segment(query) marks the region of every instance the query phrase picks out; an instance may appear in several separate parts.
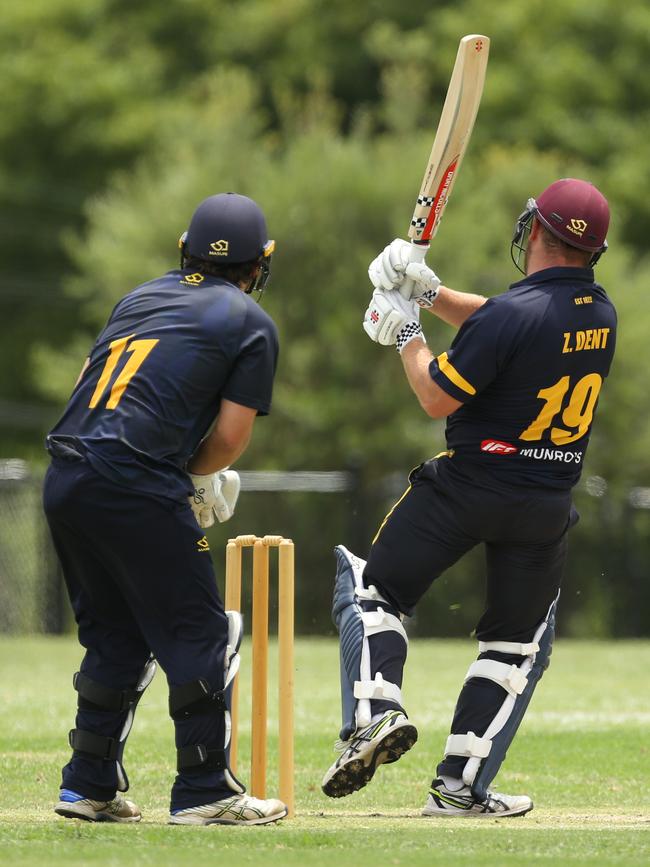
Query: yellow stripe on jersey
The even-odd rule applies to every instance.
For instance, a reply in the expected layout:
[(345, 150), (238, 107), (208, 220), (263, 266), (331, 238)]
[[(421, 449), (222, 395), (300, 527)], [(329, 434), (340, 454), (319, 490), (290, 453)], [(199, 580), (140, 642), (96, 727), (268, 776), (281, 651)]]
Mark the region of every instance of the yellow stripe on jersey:
[(466, 380), (462, 376), (451, 363), (448, 359), (448, 354), (445, 352), (436, 358), (440, 370), (450, 381), (463, 391), (472, 396), (476, 394), (476, 389)]

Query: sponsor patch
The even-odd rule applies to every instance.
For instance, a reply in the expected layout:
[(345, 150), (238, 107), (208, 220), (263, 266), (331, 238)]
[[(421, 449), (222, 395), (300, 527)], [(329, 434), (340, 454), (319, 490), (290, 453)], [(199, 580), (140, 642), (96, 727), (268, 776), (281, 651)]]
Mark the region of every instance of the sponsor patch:
[(514, 445), (501, 441), (489, 439), (481, 441), (481, 451), (487, 452), (492, 454), (507, 455), (515, 454), (519, 452), (519, 449)]
[(525, 448), (520, 451), (521, 456), (534, 459), (534, 460), (553, 461), (567, 463), (581, 463), (583, 455), (583, 451), (564, 451), (559, 449), (545, 448)]

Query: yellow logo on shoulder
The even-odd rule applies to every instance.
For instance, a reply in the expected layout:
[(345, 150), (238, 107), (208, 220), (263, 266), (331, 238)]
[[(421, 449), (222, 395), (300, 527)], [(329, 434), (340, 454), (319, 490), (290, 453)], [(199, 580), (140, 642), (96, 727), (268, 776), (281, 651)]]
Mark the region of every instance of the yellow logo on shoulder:
[(210, 551), (209, 543), (206, 536), (204, 536), (197, 541), (197, 550), (200, 552), (206, 551)]
[(206, 278), (200, 273), (196, 272), (185, 276), (181, 282), (188, 285), (199, 285)]
[(224, 256), (228, 255), (229, 249), (229, 242), (223, 239), (211, 243), (210, 246), (211, 250), (209, 255)]

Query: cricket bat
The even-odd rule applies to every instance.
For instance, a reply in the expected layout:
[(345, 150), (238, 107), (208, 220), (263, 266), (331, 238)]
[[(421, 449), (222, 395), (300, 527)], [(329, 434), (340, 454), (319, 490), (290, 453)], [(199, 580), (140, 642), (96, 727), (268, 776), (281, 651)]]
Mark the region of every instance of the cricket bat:
[(482, 95), (488, 58), (490, 41), (488, 37), (474, 34), (465, 36), (461, 39), (441, 116), (409, 229), (408, 235), (414, 245), (422, 245), (422, 258), (425, 253), (425, 247), (436, 234), (471, 135)]

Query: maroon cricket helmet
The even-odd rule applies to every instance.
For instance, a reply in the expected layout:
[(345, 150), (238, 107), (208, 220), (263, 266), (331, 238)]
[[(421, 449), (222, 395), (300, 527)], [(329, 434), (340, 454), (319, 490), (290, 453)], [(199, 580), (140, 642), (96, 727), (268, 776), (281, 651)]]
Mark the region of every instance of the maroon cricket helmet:
[(603, 250), (609, 224), (610, 214), (607, 200), (594, 185), (584, 180), (565, 178), (555, 182), (545, 189), (536, 199), (536, 207), (535, 216), (550, 232), (568, 244), (581, 250), (596, 253)]

